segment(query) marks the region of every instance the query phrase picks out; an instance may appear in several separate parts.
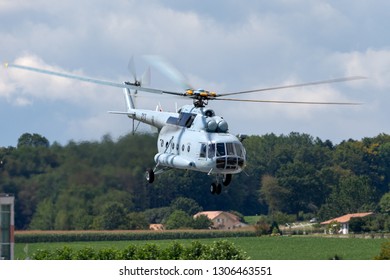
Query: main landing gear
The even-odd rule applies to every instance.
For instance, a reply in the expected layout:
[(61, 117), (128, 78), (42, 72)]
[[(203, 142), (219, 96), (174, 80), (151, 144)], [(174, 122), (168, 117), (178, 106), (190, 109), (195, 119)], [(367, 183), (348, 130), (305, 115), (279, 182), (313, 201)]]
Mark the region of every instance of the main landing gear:
[[(232, 174), (224, 174), (222, 180), (222, 184), (220, 183), (220, 179), (221, 175), (217, 175), (216, 178), (216, 182), (211, 183), (210, 190), (211, 194), (215, 195), (216, 194), (217, 195), (221, 194), (222, 190), (222, 185), (227, 187), (230, 183), (232, 179)], [(155, 175), (156, 175), (161, 173), (165, 171), (163, 169), (157, 170), (157, 171), (150, 168), (148, 168), (145, 173), (145, 177), (148, 183), (153, 183), (155, 179)]]
[(149, 183), (153, 183), (155, 178), (155, 175), (153, 169), (149, 168), (146, 170), (145, 177), (148, 182)]
[(211, 194), (217, 194), (217, 195), (221, 194), (222, 190), (222, 187), (223, 186), (221, 185), (228, 186), (230, 183), (232, 178), (232, 174), (226, 174), (223, 176), (222, 185), (220, 184), (219, 181), (219, 176), (217, 176), (216, 181), (211, 184), (210, 189)]
[(148, 168), (145, 173), (145, 179), (146, 179), (148, 183), (153, 183), (155, 179), (155, 176), (165, 172), (171, 169), (172, 168), (167, 167), (159, 168), (159, 167), (157, 164), (156, 167), (154, 169)]

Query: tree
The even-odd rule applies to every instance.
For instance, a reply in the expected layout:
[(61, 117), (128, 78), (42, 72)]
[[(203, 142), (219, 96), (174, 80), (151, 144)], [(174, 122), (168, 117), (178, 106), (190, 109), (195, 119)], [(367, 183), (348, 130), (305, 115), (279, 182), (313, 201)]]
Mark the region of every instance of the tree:
[(379, 204), (381, 212), (386, 212), (386, 213), (390, 212), (390, 192), (389, 192), (385, 194), (381, 197)]
[(148, 229), (149, 223), (144, 213), (136, 212), (132, 212), (127, 215), (127, 229), (134, 230), (139, 230)]
[(208, 229), (212, 227), (213, 223), (206, 215), (200, 215), (196, 217), (195, 217), (192, 222), (192, 228), (197, 229)]
[(49, 146), (50, 145), (48, 140), (44, 137), (40, 135), (35, 133), (33, 134), (28, 133), (24, 133), (19, 137), (17, 146), (18, 148), (25, 147), (44, 147), (48, 148)]
[(165, 227), (167, 229), (175, 229), (186, 228), (190, 228), (192, 225), (193, 220), (191, 216), (188, 215), (188, 214), (181, 210), (175, 210), (168, 218), (166, 222)]
[[(319, 218), (326, 219), (342, 215), (349, 211), (388, 210), (386, 197), (390, 184), (390, 135), (382, 134), (372, 138), (365, 138), (360, 141), (349, 140), (335, 146), (328, 140), (322, 141), (305, 134), (294, 133), (278, 136), (274, 134), (248, 137), (244, 142), (248, 160), (245, 172), (235, 175), (233, 181), (219, 197), (208, 195), (210, 177), (206, 174), (191, 171), (175, 170), (165, 173), (151, 186), (144, 181), (144, 170), (153, 165), (153, 157), (156, 152), (156, 135), (126, 135), (115, 141), (106, 135), (99, 141), (69, 142), (65, 147), (57, 143), (50, 145), (41, 134), (27, 134), (21, 136), (18, 147), (0, 148), (0, 161), (6, 162), (0, 169), (0, 192), (13, 193), (15, 197), (15, 229), (42, 228), (52, 228), (54, 215), (54, 229), (80, 229), (101, 228), (107, 202), (117, 202), (123, 206), (124, 216), (120, 228), (140, 227), (127, 219), (135, 213), (144, 213), (149, 223), (165, 223), (172, 212), (182, 210), (190, 216), (203, 208), (229, 211), (233, 210), (248, 215), (271, 213), (273, 217), (279, 215), (285, 220), (290, 214), (318, 212)], [(383, 228), (390, 228), (386, 219)]]
[(365, 220), (363, 218), (359, 217), (354, 217), (356, 218), (352, 218), (349, 222), (349, 229), (350, 231), (355, 233), (359, 233), (363, 232), (364, 227), (366, 224)]
[(269, 175), (264, 175), (261, 180), (260, 196), (260, 200), (265, 202), (268, 206), (268, 213), (270, 214), (274, 212), (281, 211), (285, 210), (287, 201), (286, 200), (289, 194), (289, 190), (283, 187), (278, 184), (278, 180), (274, 177)]
[(298, 214), (300, 212), (316, 212), (319, 207), (324, 201), (324, 195), (327, 190), (327, 186), (324, 184), (319, 176), (319, 172), (314, 168), (314, 164), (297, 160), (282, 166), (278, 171), (276, 175), (278, 179), (279, 184), (288, 190), (287, 200), (288, 200), (287, 206), (288, 213)]
[(365, 211), (372, 211), (375, 207), (375, 189), (370, 185), (369, 180), (366, 176), (347, 176), (349, 177), (342, 178), (337, 186), (334, 187), (325, 204), (321, 208), (320, 212), (322, 218), (330, 218), (333, 216), (337, 216), (342, 215), (348, 213), (353, 213)]
[(29, 229), (38, 230), (53, 230), (55, 225), (55, 218), (56, 214), (55, 209), (53, 202), (49, 199), (46, 199), (41, 202), (38, 205), (31, 222), (29, 226), (31, 228)]
[(201, 206), (193, 199), (188, 198), (184, 197), (179, 197), (173, 201), (170, 206), (173, 211), (177, 210), (181, 210), (191, 216), (196, 214), (197, 213), (202, 211), (203, 210)]
[(120, 203), (116, 202), (109, 202), (104, 206), (102, 214), (99, 217), (99, 219), (100, 225), (102, 229), (110, 230), (119, 229), (125, 229), (127, 224), (126, 217), (127, 215), (125, 207)]

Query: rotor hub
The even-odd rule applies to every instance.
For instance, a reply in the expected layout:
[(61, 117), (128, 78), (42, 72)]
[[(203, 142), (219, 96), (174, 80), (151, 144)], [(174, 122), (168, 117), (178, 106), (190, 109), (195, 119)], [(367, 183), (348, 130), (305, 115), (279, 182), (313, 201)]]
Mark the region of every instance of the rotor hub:
[(205, 107), (207, 104), (208, 106), (208, 100), (214, 99), (218, 96), (217, 95), (215, 92), (211, 92), (203, 89), (192, 90), (194, 89), (187, 89), (185, 92), (185, 96), (187, 96), (193, 99), (194, 99), (194, 106), (197, 107)]

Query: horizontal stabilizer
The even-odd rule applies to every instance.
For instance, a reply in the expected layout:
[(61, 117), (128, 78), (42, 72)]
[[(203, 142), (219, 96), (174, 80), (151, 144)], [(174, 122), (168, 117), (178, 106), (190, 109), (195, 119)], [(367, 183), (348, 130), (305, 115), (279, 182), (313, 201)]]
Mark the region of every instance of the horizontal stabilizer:
[(135, 116), (135, 113), (131, 112), (119, 111), (108, 111), (108, 113), (113, 114), (119, 114), (131, 116)]

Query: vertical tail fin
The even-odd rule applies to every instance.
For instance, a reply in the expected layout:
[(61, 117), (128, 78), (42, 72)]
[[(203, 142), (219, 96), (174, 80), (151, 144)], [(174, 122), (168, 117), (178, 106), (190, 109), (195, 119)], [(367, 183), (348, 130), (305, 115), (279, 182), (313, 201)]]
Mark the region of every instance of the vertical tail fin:
[(136, 108), (135, 107), (135, 106), (132, 94), (131, 93), (130, 89), (126, 88), (123, 89), (123, 90), (125, 98), (127, 109), (129, 111)]

